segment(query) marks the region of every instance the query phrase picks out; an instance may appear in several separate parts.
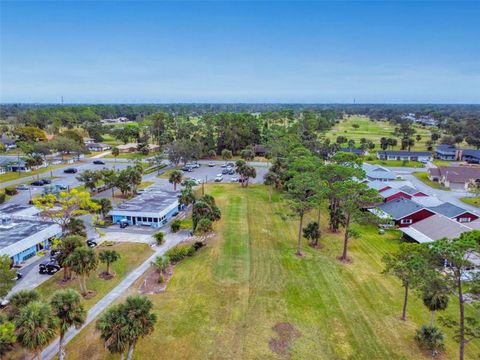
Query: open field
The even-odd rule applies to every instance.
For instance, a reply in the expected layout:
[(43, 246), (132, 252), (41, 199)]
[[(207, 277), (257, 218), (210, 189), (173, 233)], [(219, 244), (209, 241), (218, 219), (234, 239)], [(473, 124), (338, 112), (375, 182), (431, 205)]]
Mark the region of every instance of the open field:
[[(376, 146), (374, 150), (380, 150), (380, 138), (385, 137), (391, 137), (396, 138), (393, 134), (395, 126), (387, 121), (371, 121), (368, 117), (356, 115), (352, 115), (336, 124), (330, 131), (324, 134), (334, 142), (338, 136), (345, 136), (346, 138), (355, 140), (356, 146), (360, 145), (360, 139), (365, 138), (374, 142)], [(426, 143), (430, 138), (431, 132), (428, 127), (422, 127), (415, 125), (416, 133), (414, 137), (419, 134), (422, 138), (418, 143), (415, 139), (415, 144), (412, 148), (411, 151), (426, 151), (427, 148)], [(400, 150), (400, 141), (398, 141), (399, 145), (392, 150)], [(358, 128), (353, 127), (358, 125)]]
[(19, 179), (22, 178), (31, 178), (32, 182), (35, 177), (37, 175), (46, 173), (49, 178), (49, 171), (65, 167), (72, 166), (72, 164), (58, 164), (56, 165), (51, 165), (45, 168), (28, 172), (9, 172), (0, 175), (0, 184), (13, 180)]
[(434, 182), (429, 179), (428, 178), (428, 172), (424, 171), (425, 172), (413, 172), (412, 175), (413, 175), (417, 178), (423, 182), (427, 185), (433, 188), (449, 191), (450, 189), (442, 185), (437, 182)]
[[(285, 205), (278, 194), (274, 194), (273, 203), (268, 202), (267, 188), (258, 185), (244, 190), (234, 185), (216, 185), (207, 186), (208, 193), (213, 194), (222, 210), (223, 219), (216, 225), (217, 236), (209, 241), (208, 245), (193, 257), (177, 265), (165, 293), (148, 296), (154, 303), (158, 321), (154, 333), (137, 344), (135, 352), (135, 359), (288, 359), (288, 351), (294, 359), (429, 359), (428, 355), (421, 353), (413, 338), (416, 328), (428, 321), (429, 315), (421, 301), (412, 293), (408, 309), (408, 322), (399, 321), (403, 292), (398, 280), (381, 274), (383, 254), (395, 250), (399, 244), (399, 234), (393, 231), (379, 236), (375, 227), (362, 227), (360, 238), (352, 240), (350, 251), (353, 263), (346, 265), (337, 261), (336, 256), (340, 254), (342, 234), (331, 234), (326, 231), (326, 216), (323, 217), (323, 249), (313, 249), (304, 244), (305, 258), (299, 258), (294, 255), (298, 220), (285, 215)], [(92, 324), (70, 343), (67, 349), (69, 359), (115, 359), (104, 348)], [(455, 358), (458, 346), (452, 339), (452, 333), (447, 330), (447, 354), (440, 359)], [(272, 329), (276, 326), (295, 328), (293, 339), (279, 338), (279, 334)], [(473, 358), (480, 350), (480, 344), (471, 342), (467, 347), (467, 358)], [(456, 315), (456, 304), (453, 300), (448, 311)], [(280, 345), (286, 345), (282, 356), (272, 351), (281, 349)], [(135, 294), (137, 286), (129, 290)]]
[[(111, 246), (105, 246), (99, 245), (96, 249), (97, 253), (103, 250), (115, 250), (119, 252), (121, 256), (119, 260), (111, 265), (111, 271), (117, 275), (110, 280), (101, 279), (98, 275), (105, 270), (106, 265), (100, 262), (96, 272), (91, 274), (87, 281), (87, 288), (96, 292), (95, 296), (89, 299), (83, 299), (84, 303), (87, 309), (89, 309), (120, 282), (130, 271), (137, 267), (150, 256), (153, 252), (147, 244), (135, 243), (116, 243)], [(69, 287), (79, 291), (78, 280), (74, 279), (70, 281), (67, 285), (60, 285), (59, 280), (63, 279), (63, 270), (62, 270), (40, 285), (37, 289), (44, 298), (48, 299), (54, 291), (64, 288)]]
[(403, 167), (422, 168), (426, 166), (420, 162), (416, 161), (411, 161), (389, 160), (384, 160), (373, 158), (371, 161), (369, 157), (367, 157), (364, 161), (370, 164), (375, 164), (384, 166), (399, 167)]

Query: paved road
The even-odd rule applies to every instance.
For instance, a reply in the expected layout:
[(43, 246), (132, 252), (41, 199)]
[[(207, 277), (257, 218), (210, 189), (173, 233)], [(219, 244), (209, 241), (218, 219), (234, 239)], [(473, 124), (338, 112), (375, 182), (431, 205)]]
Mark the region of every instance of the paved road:
[[(127, 275), (125, 279), (98, 302), (89, 310), (85, 324), (79, 329), (70, 328), (65, 337), (65, 345), (69, 342), (98, 316), (102, 312), (119, 297), (139, 278), (147, 271), (151, 264), (151, 263), (157, 256), (162, 255), (169, 249), (187, 238), (189, 235), (188, 231), (185, 231), (177, 233), (166, 233), (165, 242), (162, 246), (156, 248), (155, 253), (148, 259), (138, 267)], [(43, 359), (50, 360), (57, 354), (58, 350), (58, 338), (42, 352)]]

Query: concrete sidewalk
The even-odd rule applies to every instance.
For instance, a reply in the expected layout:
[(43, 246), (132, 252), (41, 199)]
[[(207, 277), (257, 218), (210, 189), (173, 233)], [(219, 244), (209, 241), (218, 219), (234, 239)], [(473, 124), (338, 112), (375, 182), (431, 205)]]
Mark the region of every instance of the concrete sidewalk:
[[(182, 231), (177, 233), (167, 233), (165, 237), (166, 240), (164, 244), (157, 248), (154, 254), (137, 268), (131, 272), (112, 290), (89, 310), (85, 324), (79, 329), (70, 328), (65, 337), (65, 345), (69, 342), (88, 325), (113, 302), (119, 297), (140, 277), (146, 272), (151, 265), (151, 262), (154, 261), (157, 256), (162, 255), (169, 249), (173, 247), (189, 237), (189, 231)], [(58, 338), (42, 352), (42, 358), (48, 360), (52, 359), (58, 352)]]

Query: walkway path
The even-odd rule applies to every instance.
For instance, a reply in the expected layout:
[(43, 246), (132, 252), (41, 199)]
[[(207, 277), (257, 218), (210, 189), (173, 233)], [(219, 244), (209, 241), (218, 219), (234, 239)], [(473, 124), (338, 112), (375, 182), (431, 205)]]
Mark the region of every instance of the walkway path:
[[(127, 275), (127, 277), (123, 280), (112, 290), (89, 310), (85, 324), (79, 329), (70, 328), (65, 337), (65, 345), (69, 342), (88, 325), (113, 302), (119, 297), (139, 278), (146, 272), (151, 265), (151, 263), (157, 256), (162, 255), (169, 249), (186, 239), (189, 235), (188, 230), (176, 233), (167, 233), (165, 238), (166, 240), (162, 246), (158, 247), (153, 255), (138, 267)], [(42, 352), (42, 358), (48, 360), (52, 359), (58, 353), (58, 338)]]

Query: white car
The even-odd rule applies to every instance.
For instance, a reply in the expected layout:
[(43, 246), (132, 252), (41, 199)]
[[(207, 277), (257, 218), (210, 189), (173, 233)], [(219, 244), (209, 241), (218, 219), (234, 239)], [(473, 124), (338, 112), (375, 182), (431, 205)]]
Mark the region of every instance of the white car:
[(223, 180), (223, 175), (221, 174), (217, 174), (214, 181), (217, 182), (222, 182)]
[(232, 182), (239, 182), (239, 178), (237, 177), (233, 177), (229, 180)]
[(215, 163), (213, 162), (209, 162), (208, 165), (210, 167), (215, 167)]

